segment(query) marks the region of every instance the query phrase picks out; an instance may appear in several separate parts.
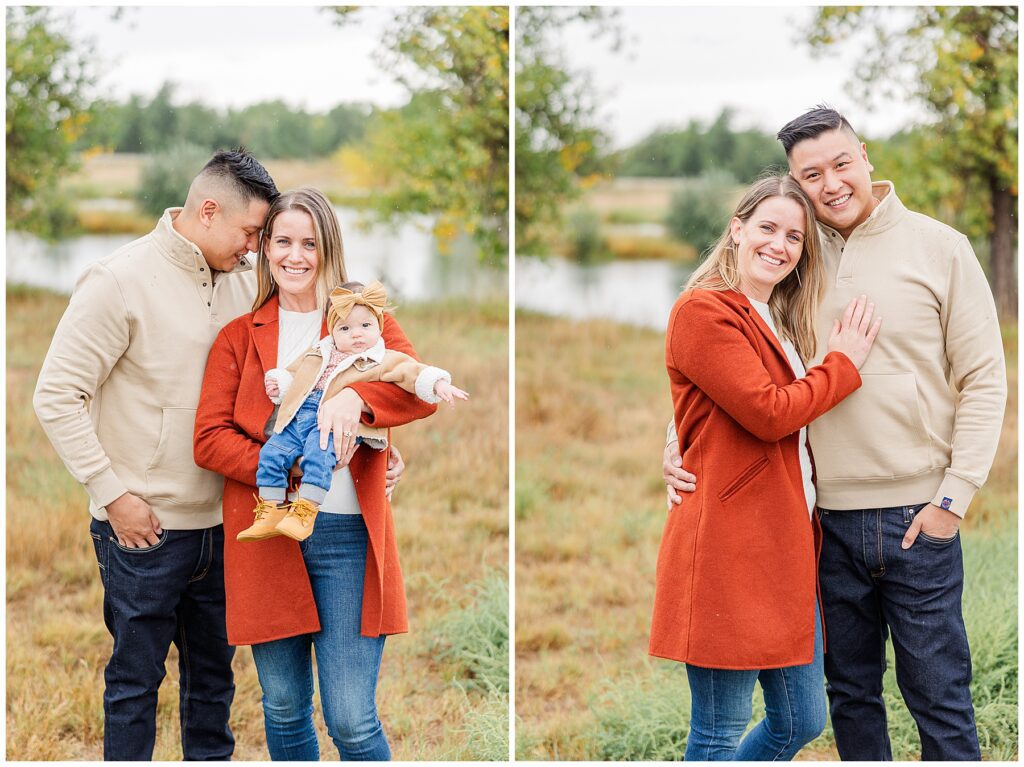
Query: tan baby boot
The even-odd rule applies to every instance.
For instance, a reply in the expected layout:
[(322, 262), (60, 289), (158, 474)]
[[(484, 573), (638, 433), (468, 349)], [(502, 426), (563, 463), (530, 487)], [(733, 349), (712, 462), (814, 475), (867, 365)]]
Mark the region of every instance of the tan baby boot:
[(304, 540), (312, 534), (314, 522), (319, 509), (317, 505), (308, 500), (300, 498), (291, 504), (285, 516), (276, 526), (277, 532), (295, 540), (300, 541)]
[(248, 528), (240, 532), (235, 538), (239, 541), (251, 541), (264, 539), (277, 536), (282, 534), (275, 529), (277, 524), (284, 518), (289, 509), (287, 505), (281, 506), (257, 497), (257, 504), (254, 510), (255, 519), (253, 524)]

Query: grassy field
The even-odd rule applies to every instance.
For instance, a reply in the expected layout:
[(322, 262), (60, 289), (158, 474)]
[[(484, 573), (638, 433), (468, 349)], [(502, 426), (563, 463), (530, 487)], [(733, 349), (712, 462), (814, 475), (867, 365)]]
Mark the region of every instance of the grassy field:
[[(426, 424), (412, 424), (394, 433), (409, 468), (393, 505), (410, 609), (410, 633), (387, 640), (378, 695), (380, 711), (396, 760), (506, 760), (508, 751), (508, 695), (507, 306), (462, 304), (402, 305), (399, 319), (423, 357), (447, 368), (474, 399), (453, 410), (444, 408)], [(7, 760), (98, 760), (102, 758), (102, 674), (112, 643), (102, 621), (102, 589), (88, 531), (87, 497), (60, 463), (36, 422), (30, 402), (39, 367), (67, 298), (42, 291), (7, 288)], [(249, 648), (240, 648), (234, 661), (237, 689), (232, 715), (237, 760), (266, 760), (259, 687)], [(160, 695), (156, 760), (179, 760), (177, 657), (172, 647)], [(316, 714), (323, 758), (334, 759), (337, 754)]]
[[(664, 339), (660, 333), (604, 322), (579, 323), (522, 313), (516, 319), (516, 672), (517, 756), (521, 759), (603, 760), (682, 759), (689, 717), (689, 694), (683, 665), (647, 658), (657, 548), (666, 514), (660, 467), (665, 425), (672, 411), (664, 365)], [(964, 524), (966, 587), (963, 602), (974, 661), (973, 694), (984, 758), (1009, 761), (1017, 758), (1017, 341), (1015, 328), (1008, 328), (1004, 337), (1010, 378), (1010, 401), (997, 458), (987, 485), (979, 494)], [(917, 731), (899, 696), (891, 667), (885, 681), (895, 759), (915, 759), (919, 757)], [(837, 758), (830, 730), (802, 751), (799, 759), (828, 760)], [(550, 348), (558, 349), (557, 365), (551, 360)]]

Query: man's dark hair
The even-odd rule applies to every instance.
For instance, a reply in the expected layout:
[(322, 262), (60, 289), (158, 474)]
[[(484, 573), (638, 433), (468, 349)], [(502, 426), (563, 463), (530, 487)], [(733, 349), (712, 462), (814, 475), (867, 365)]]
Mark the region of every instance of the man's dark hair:
[(842, 114), (827, 105), (823, 104), (817, 106), (788, 123), (778, 132), (777, 137), (782, 144), (788, 157), (793, 147), (799, 142), (817, 137), (825, 132), (844, 129), (856, 136), (856, 132)]
[(272, 203), (279, 195), (276, 185), (266, 169), (242, 146), (234, 150), (217, 152), (203, 168), (201, 173), (229, 180), (246, 204), (256, 198)]

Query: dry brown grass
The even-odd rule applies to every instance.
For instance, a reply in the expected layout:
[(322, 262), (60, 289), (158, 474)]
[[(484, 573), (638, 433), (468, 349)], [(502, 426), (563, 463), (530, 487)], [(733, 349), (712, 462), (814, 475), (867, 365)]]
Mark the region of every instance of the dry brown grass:
[(607, 248), (614, 258), (622, 260), (667, 260), (688, 263), (695, 263), (698, 259), (699, 254), (693, 246), (670, 239), (659, 237), (619, 235), (607, 235), (606, 240)]
[(640, 213), (651, 220), (663, 220), (669, 209), (673, 194), (686, 186), (688, 180), (675, 178), (616, 178), (589, 188), (584, 195), (585, 203), (606, 217), (614, 211), (631, 211)]
[[(665, 516), (664, 488), (660, 470), (664, 430), (671, 412), (662, 334), (606, 322), (575, 322), (518, 312), (516, 322), (516, 675), (517, 753), (521, 759), (602, 759), (595, 741), (600, 695), (611, 688), (643, 689), (660, 679), (647, 656), (649, 622), (653, 603), (655, 560)], [(991, 476), (968, 515), (965, 529), (985, 535), (1006, 531), (1015, 535), (1017, 441), (1016, 436), (1016, 331), (1010, 328), (1006, 338), (1011, 397), (999, 451)], [(800, 759), (836, 759), (835, 752), (807, 750)]]
[[(471, 603), (473, 585), (506, 566), (508, 553), (507, 476), (507, 314), (504, 306), (463, 304), (402, 305), (398, 317), (424, 359), (452, 370), (455, 382), (472, 393), (472, 400), (452, 410), (445, 407), (429, 421), (396, 430), (395, 437), (409, 468), (393, 504), (410, 608), (411, 633), (387, 640), (377, 701), (396, 759), (469, 759), (476, 751), (464, 732), (481, 712), (494, 714), (494, 697), (459, 689), (450, 664), (436, 660), (437, 648), (447, 644), (442, 625), (455, 606)], [(87, 499), (53, 452), (36, 421), (29, 402), (39, 366), (67, 299), (43, 291), (7, 290), (7, 758), (13, 760), (102, 759), (102, 675), (112, 642), (102, 623), (102, 590), (88, 532)], [(237, 760), (266, 760), (259, 687), (249, 648), (240, 648), (234, 661), (237, 689), (232, 715)], [(172, 648), (160, 696), (156, 760), (181, 759), (177, 715), (177, 659)], [(330, 760), (336, 753), (318, 719), (322, 755)]]

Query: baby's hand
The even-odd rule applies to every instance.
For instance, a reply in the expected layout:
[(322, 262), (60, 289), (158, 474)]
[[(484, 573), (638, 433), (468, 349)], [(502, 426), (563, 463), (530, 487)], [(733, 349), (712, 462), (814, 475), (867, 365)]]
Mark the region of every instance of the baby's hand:
[(268, 397), (278, 397), (280, 392), (278, 385), (276, 381), (272, 379), (267, 379), (265, 382), (265, 386)]
[(446, 380), (440, 380), (435, 384), (434, 391), (435, 395), (453, 407), (455, 398), (468, 401), (469, 395), (468, 393), (454, 386)]

